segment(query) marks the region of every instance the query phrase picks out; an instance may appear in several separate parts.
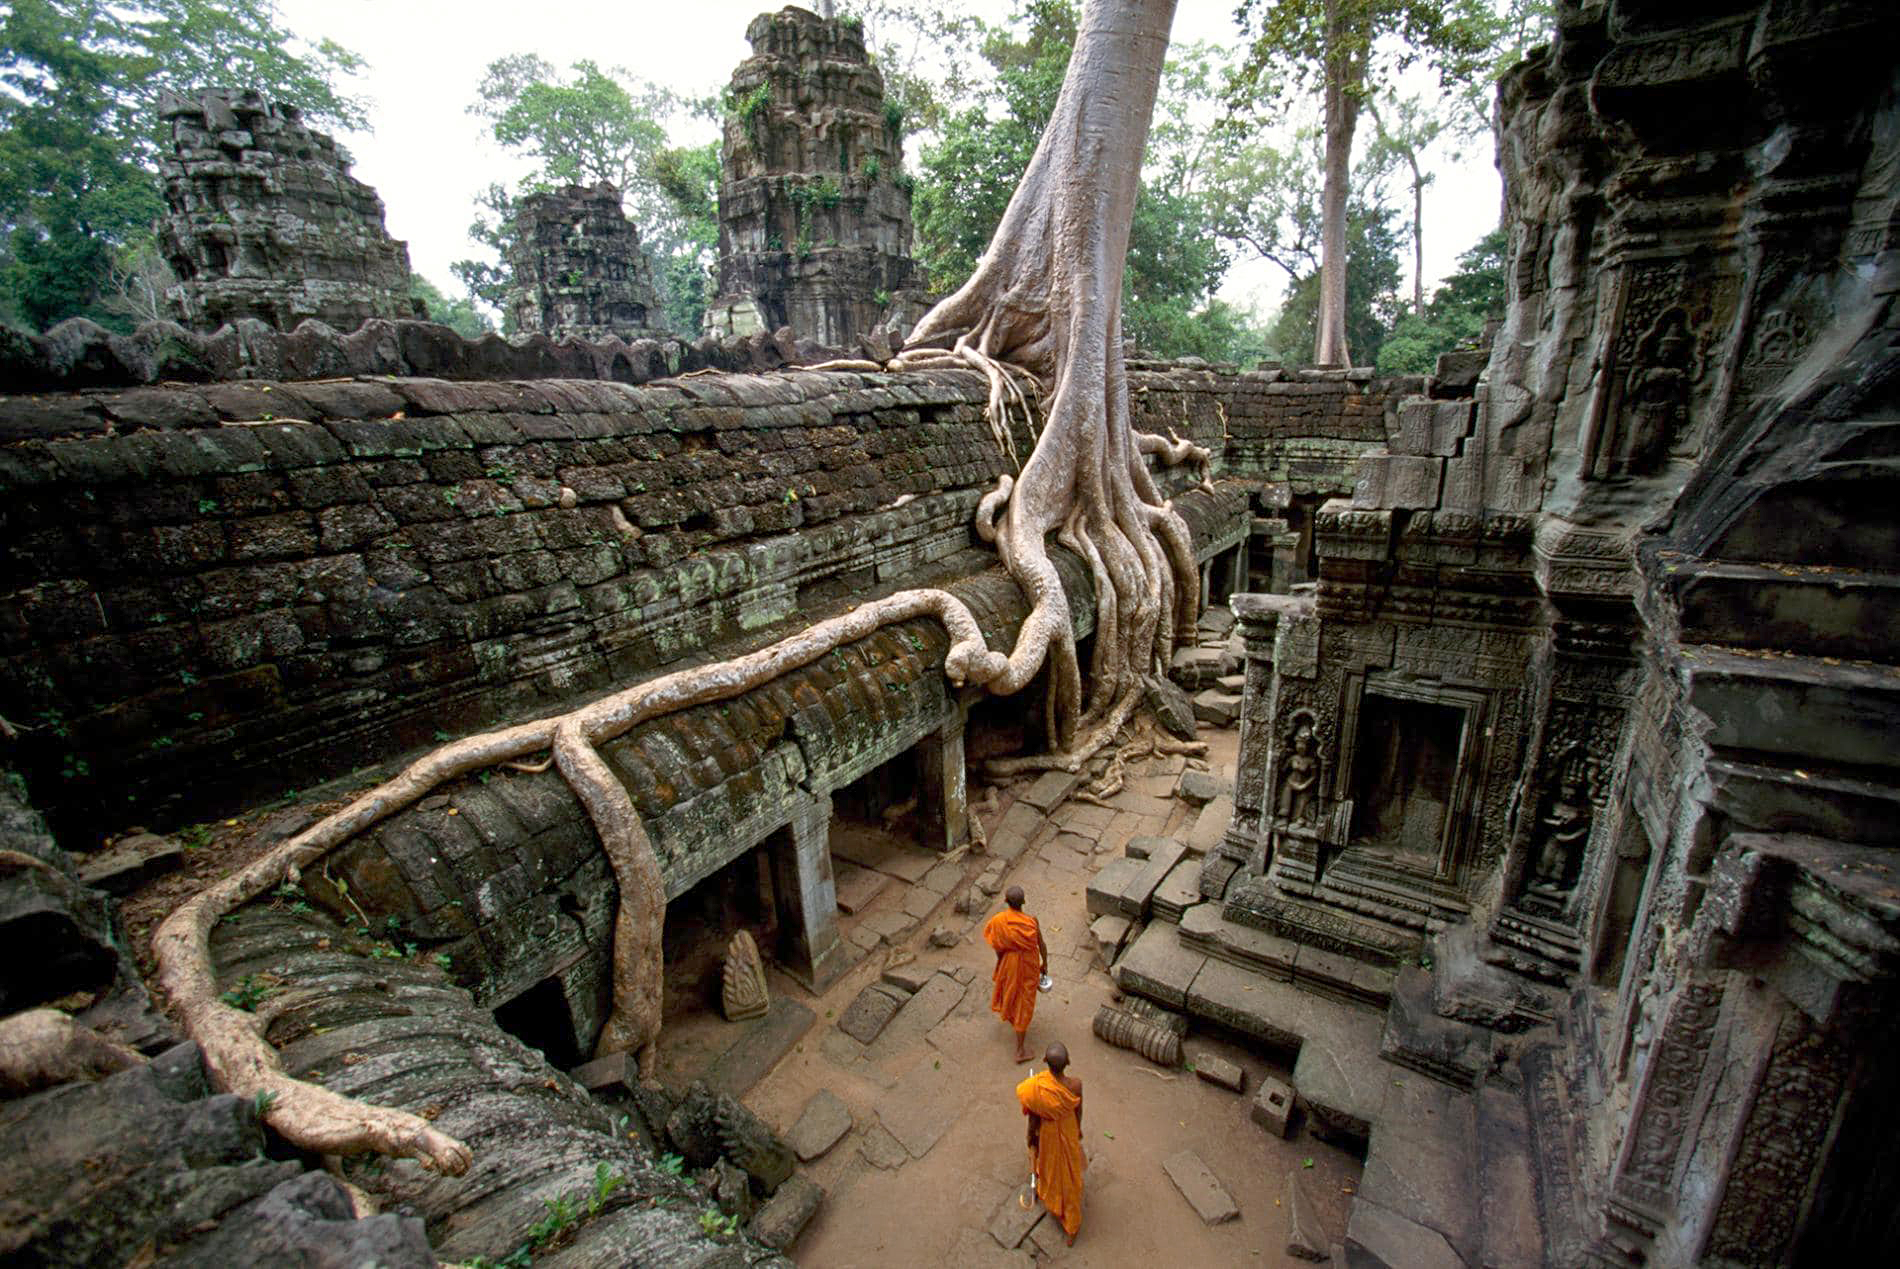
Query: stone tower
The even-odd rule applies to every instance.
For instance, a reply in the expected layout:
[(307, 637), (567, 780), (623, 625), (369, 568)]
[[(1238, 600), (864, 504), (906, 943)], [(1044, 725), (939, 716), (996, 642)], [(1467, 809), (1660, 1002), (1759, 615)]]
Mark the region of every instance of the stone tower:
[(173, 152), (159, 163), (170, 213), (159, 225), (160, 246), (179, 281), (167, 295), (182, 324), (207, 333), (240, 318), (255, 318), (284, 331), (312, 317), (347, 332), (371, 318), (409, 318), (417, 315), (409, 293), (410, 266), (405, 244), (386, 234), (383, 204), (373, 189), (349, 175), (349, 157), (330, 137), (305, 127), (295, 106), (269, 103), (255, 91), (212, 90), (190, 99), (167, 93), (160, 97), (160, 112), (171, 128)]
[(868, 62), (859, 24), (790, 7), (754, 18), (746, 33), (755, 53), (734, 71), (727, 97), (720, 199), (719, 297), (707, 312), (708, 329), (723, 334), (790, 326), (799, 338), (838, 348), (893, 320), (907, 329), (925, 308), (911, 259), (911, 199), (901, 169), (900, 116), (885, 99), (882, 77)]
[(526, 196), (518, 205), (507, 260), (514, 278), (506, 303), (517, 331), (597, 339), (613, 335), (628, 338), (663, 326), (660, 301), (635, 226), (623, 214), (620, 191), (604, 181), (590, 188), (576, 185)]

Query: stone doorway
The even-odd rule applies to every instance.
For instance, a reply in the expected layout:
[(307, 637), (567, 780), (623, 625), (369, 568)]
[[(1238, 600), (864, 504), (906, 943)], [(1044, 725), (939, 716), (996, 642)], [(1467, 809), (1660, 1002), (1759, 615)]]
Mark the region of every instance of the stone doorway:
[(1395, 674), (1367, 674), (1349, 682), (1340, 751), (1347, 761), (1336, 793), (1352, 807), (1345, 827), (1345, 848), (1327, 877), (1342, 884), (1355, 872), (1389, 892), (1388, 901), (1430, 914), (1445, 904), (1461, 911), (1473, 831), (1471, 815), (1484, 762), (1485, 692)]

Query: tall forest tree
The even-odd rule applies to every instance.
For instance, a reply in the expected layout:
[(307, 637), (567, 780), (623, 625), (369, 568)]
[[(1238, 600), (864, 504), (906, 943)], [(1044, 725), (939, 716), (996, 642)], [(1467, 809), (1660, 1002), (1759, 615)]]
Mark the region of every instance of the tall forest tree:
[(1320, 270), (1314, 362), (1320, 365), (1349, 365), (1352, 355), (1346, 327), (1348, 210), (1353, 148), (1360, 114), (1368, 98), (1422, 57), (1437, 71), (1442, 84), (1452, 92), (1483, 76), (1506, 29), (1488, 0), (1242, 0), (1236, 14), (1250, 43), (1249, 54), (1233, 81), (1230, 100), (1237, 112), (1255, 117), (1280, 103), (1296, 88), (1317, 87), (1322, 101), (1324, 147), (1320, 204)]
[[(594, 823), (620, 889), (613, 950), (613, 1011), (601, 1037), (603, 1051), (638, 1051), (643, 1073), (652, 1077), (660, 1018), (664, 894), (657, 860), (628, 792), (599, 755), (598, 746), (657, 714), (738, 695), (893, 622), (929, 613), (950, 631), (945, 675), (1001, 693), (1017, 693), (1048, 669), (1051, 753), (1013, 764), (1078, 770), (1123, 737), (1179, 638), (1191, 638), (1196, 623), (1197, 573), (1187, 526), (1158, 488), (1148, 462), (1206, 464), (1207, 453), (1188, 443), (1133, 430), (1122, 345), (1121, 288), (1149, 123), (1165, 55), (1175, 0), (1089, 0), (1051, 121), (973, 276), (922, 320), (894, 367), (974, 365), (990, 378), (992, 415), (1026, 406), (1032, 380), (1043, 419), (1034, 450), (979, 503), (976, 527), (1025, 594), (1030, 610), (1008, 655), (989, 649), (973, 614), (948, 591), (917, 589), (874, 600), (743, 657), (666, 674), (564, 714), (450, 743), (191, 899), (165, 919), (153, 941), (161, 980), (220, 1088), (254, 1098), (275, 1131), (300, 1148), (336, 1155), (371, 1150), (416, 1157), (438, 1170), (460, 1174), (473, 1162), (469, 1148), (422, 1118), (363, 1104), (289, 1076), (250, 1015), (218, 999), (207, 939), (222, 914), (315, 863), (330, 849), (459, 776), (547, 751)], [(1094, 585), (1095, 619), (1091, 673), (1083, 684), (1068, 597), (1051, 557), (1051, 535), (1084, 562)]]
[(297, 105), (312, 122), (342, 130), (365, 125), (363, 106), (338, 86), (361, 60), (333, 42), (303, 43), (284, 29), (272, 0), (232, 0), (214, 5), (197, 0), (17, 0), (0, 8), (0, 319), (38, 328), (81, 315), (121, 329), (150, 307), (140, 288), (149, 286), (152, 226), (164, 209), (155, 163), (165, 144), (156, 103), (164, 91), (187, 94), (213, 86), (252, 87), (271, 99)]

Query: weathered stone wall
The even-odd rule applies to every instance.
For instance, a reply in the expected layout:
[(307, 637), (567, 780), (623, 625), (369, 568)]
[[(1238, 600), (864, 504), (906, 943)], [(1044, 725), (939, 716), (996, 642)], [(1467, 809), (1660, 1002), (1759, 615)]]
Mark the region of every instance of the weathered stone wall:
[(623, 213), (620, 191), (604, 181), (592, 188), (571, 185), (559, 191), (544, 191), (520, 199), (511, 228), (512, 238), (505, 256), (514, 276), (505, 304), (517, 331), (599, 341), (610, 337), (633, 340), (651, 332), (664, 334), (664, 323), (649, 261), (641, 248), (637, 228)]
[[(1900, 486), (1890, 470), (1900, 373), (1900, 85), (1891, 54), (1900, 14), (1880, 3), (1618, 3), (1561, 3), (1555, 40), (1507, 77), (1501, 90), (1510, 302), (1484, 374), (1468, 387), (1446, 375), (1400, 406), (1388, 446), (1363, 458), (1352, 496), (1321, 508), (1318, 592), (1251, 619), (1277, 632), (1276, 674), (1250, 701), (1242, 745), (1263, 785), (1270, 870), (1229, 890), (1227, 913), (1309, 944), (1375, 959), (1387, 950), (1363, 917), (1430, 930), (1468, 910), (1470, 925), (1443, 931), (1429, 996), (1446, 1017), (1556, 1021), (1553, 1043), (1525, 1060), (1549, 1263), (1619, 1260), (1732, 1265), (1850, 1262), (1893, 1244), (1900, 1181), (1874, 1144), (1900, 1120), (1895, 1080), (1854, 1057), (1885, 1048), (1900, 1021), (1894, 751)], [(1489, 750), (1460, 754), (1457, 777), (1472, 789), (1462, 882), (1455, 835), (1429, 860), (1363, 833), (1365, 785), (1351, 779), (1372, 688), (1404, 701), (1461, 707)], [(1274, 813), (1300, 727), (1317, 733), (1320, 815)], [(1528, 979), (1567, 990), (1520, 1016)], [(1381, 1046), (1405, 1053), (1396, 1004)]]
[[(474, 383), (412, 378), (162, 387), (1, 400), (5, 623), (0, 639), (0, 714), (36, 725), (35, 789), (49, 811), (158, 818), (294, 785), (599, 686), (794, 618), (865, 583), (929, 576), (971, 545), (970, 513), (1003, 466), (981, 411), (986, 392), (974, 374), (872, 376), (799, 373), (691, 378), (644, 386), (561, 380)], [(1200, 526), (1211, 543), (1245, 531), (1245, 498)], [(1220, 453), (1219, 409), (1192, 408), (1186, 433)], [(1147, 374), (1156, 401), (1170, 397), (1170, 376)]]
[(883, 78), (867, 57), (860, 26), (791, 7), (755, 18), (746, 32), (755, 52), (735, 70), (727, 92), (720, 195), (719, 297), (707, 312), (708, 329), (737, 335), (789, 326), (798, 340), (849, 349), (859, 336), (892, 321), (906, 330), (924, 311), (912, 264), (910, 193), (902, 169), (901, 120), (887, 117)]
[(159, 162), (170, 213), (160, 224), (159, 243), (179, 281), (166, 296), (183, 324), (204, 333), (248, 317), (285, 331), (310, 318), (349, 332), (368, 319), (414, 316), (407, 247), (387, 236), (382, 203), (373, 189), (349, 175), (349, 157), (331, 138), (304, 125), (296, 107), (266, 101), (254, 91), (211, 90), (191, 100), (164, 93), (158, 111), (171, 130), (172, 153)]

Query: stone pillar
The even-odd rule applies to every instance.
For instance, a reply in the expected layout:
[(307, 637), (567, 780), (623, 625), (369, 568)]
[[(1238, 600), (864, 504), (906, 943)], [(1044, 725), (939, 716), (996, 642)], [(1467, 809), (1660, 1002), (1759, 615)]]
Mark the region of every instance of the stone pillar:
[(1255, 518), (1252, 523), (1252, 534), (1263, 539), (1270, 552), (1269, 579), (1268, 590), (1275, 594), (1286, 594), (1302, 576), (1297, 557), (1299, 536), (1282, 517)]
[(1245, 646), (1245, 684), (1242, 703), (1239, 752), (1234, 779), (1234, 814), (1219, 844), (1204, 860), (1199, 886), (1203, 897), (1220, 899), (1233, 875), (1244, 867), (1258, 840), (1271, 749), (1274, 642), (1282, 607), (1270, 597), (1240, 592), (1229, 599)]
[(944, 852), (954, 850), (969, 838), (964, 737), (964, 718), (960, 710), (936, 732), (922, 741), (915, 748), (918, 765), (918, 811), (924, 834), (922, 845)]
[(803, 801), (794, 811), (786, 830), (777, 835), (769, 850), (781, 935), (781, 960), (788, 972), (814, 991), (827, 987), (848, 966), (838, 930), (836, 894), (829, 845), (829, 825), (833, 805), (827, 795)]

